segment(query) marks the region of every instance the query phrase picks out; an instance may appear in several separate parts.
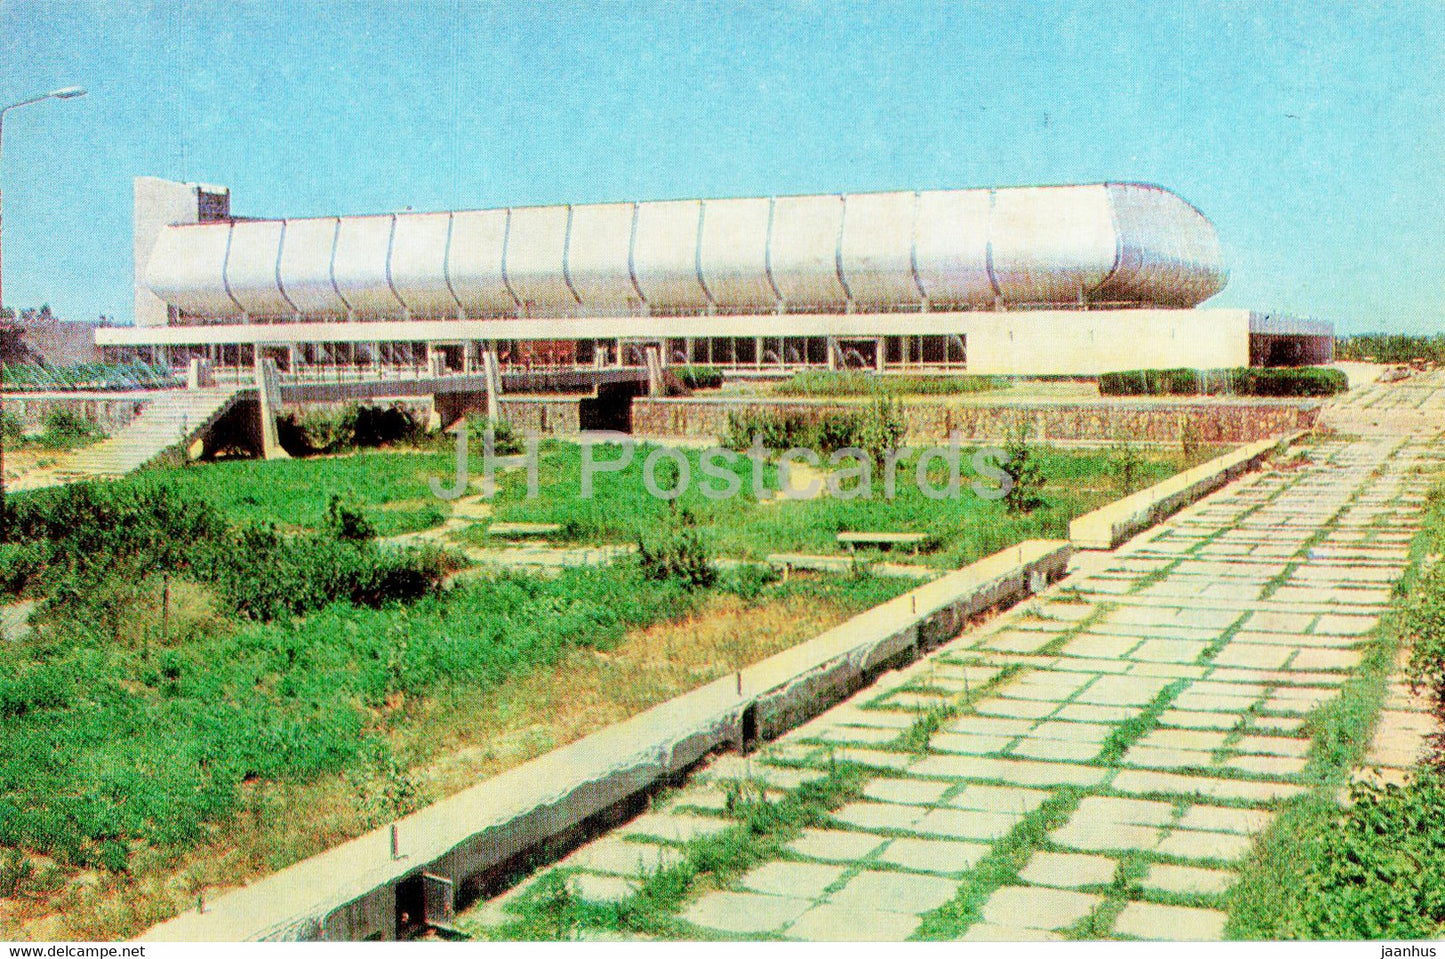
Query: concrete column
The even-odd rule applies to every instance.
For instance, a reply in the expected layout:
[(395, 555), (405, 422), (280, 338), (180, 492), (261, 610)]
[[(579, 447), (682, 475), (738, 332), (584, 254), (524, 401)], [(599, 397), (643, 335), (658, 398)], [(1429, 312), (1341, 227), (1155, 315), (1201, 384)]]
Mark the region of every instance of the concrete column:
[(755, 337), (755, 367), (759, 368), (763, 365), (764, 342), (764, 337)]
[(658, 346), (660, 367), (665, 368), (671, 364), (667, 344), (667, 339), (662, 339)]
[(469, 340), (465, 342), (463, 349), (463, 366), (465, 374), (472, 374), (477, 371), (478, 363), (478, 354), (476, 341)]
[(187, 389), (194, 389), (215, 387), (215, 380), (211, 360), (198, 357), (192, 357), (189, 362), (187, 374)]
[(500, 378), (500, 367), (495, 343), (488, 343), (482, 355), (483, 372), (486, 380), (486, 412), (489, 423), (495, 424), (502, 419), (500, 403), (502, 392), (502, 382)]
[(826, 341), (827, 367), (830, 371), (834, 371), (838, 369), (840, 364), (840, 346), (837, 337), (828, 337)]
[(275, 361), (269, 358), (258, 358), (255, 363), (255, 377), (258, 391), (259, 427), (263, 457), (267, 460), (290, 458), (279, 442), (276, 419), (282, 405), (280, 383)]
[(663, 371), (660, 354), (661, 348), (654, 345), (646, 346), (644, 351), (646, 363), (649, 395), (653, 397), (663, 396), (665, 392), (663, 376)]
[(876, 342), (875, 368), (877, 372), (883, 372), (886, 366), (887, 344), (887, 337), (877, 337)]
[(615, 344), (616, 352), (616, 367), (620, 368), (625, 365), (624, 346), (622, 339), (617, 339)]

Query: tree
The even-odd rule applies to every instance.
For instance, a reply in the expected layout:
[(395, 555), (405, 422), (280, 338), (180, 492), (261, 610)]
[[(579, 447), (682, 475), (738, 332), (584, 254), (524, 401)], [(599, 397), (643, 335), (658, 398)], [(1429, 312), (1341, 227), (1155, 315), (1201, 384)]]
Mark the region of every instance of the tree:
[(1029, 427), (1021, 426), (1018, 430), (1011, 432), (1005, 446), (1007, 460), (1000, 466), (1011, 478), (1012, 484), (1005, 497), (1006, 510), (1010, 513), (1028, 513), (1045, 504), (1042, 494), (1045, 479), (1036, 455), (1028, 443)]

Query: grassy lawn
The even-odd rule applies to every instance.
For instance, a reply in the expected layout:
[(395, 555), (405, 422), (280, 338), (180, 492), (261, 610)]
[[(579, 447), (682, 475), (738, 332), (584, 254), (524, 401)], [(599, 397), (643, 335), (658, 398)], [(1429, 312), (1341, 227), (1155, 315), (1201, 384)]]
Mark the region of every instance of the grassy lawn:
[(200, 496), (234, 521), (271, 522), (286, 530), (317, 529), (322, 523), (332, 494), (360, 505), (383, 537), (440, 525), (450, 513), (449, 503), (430, 494), (430, 477), (449, 478), (454, 468), (454, 453), (415, 451), (360, 452), (341, 456), (269, 461), (235, 460), (152, 469), (122, 481), (139, 484), (160, 479)]
[(864, 577), (794, 578), (787, 583), (723, 579), (715, 588), (689, 591), (675, 582), (646, 579), (628, 562), (608, 568), (567, 571), (554, 578), (503, 575), (472, 581), (434, 598), (370, 609), (339, 602), (291, 621), (246, 622), (229, 615), (207, 587), (175, 581), (163, 635), (157, 590), (138, 597), (123, 632), (114, 638), (42, 617), (32, 638), (0, 647), (0, 849), (0, 937), (107, 938), (130, 935), (192, 902), (195, 888), (232, 886), (333, 845), (475, 781), (806, 638), (906, 588), (899, 582)]
[[(882, 481), (875, 477), (873, 498), (838, 499), (830, 496), (759, 503), (752, 494), (752, 465), (745, 457), (733, 468), (741, 483), (741, 493), (728, 500), (711, 500), (702, 494), (699, 451), (685, 450), (693, 483), (676, 501), (662, 501), (649, 495), (643, 485), (643, 463), (652, 447), (642, 446), (625, 471), (597, 475), (591, 500), (581, 498), (581, 454), (577, 446), (557, 444), (545, 447), (539, 466), (539, 497), (528, 500), (524, 474), (504, 473), (492, 512), (496, 520), (556, 523), (563, 526), (563, 539), (578, 543), (634, 542), (651, 537), (683, 515), (695, 524), (710, 547), (721, 555), (758, 559), (775, 552), (838, 553), (837, 534), (843, 531), (909, 531), (930, 534), (940, 546), (917, 561), (942, 568), (956, 568), (1027, 538), (1066, 538), (1069, 520), (1116, 499), (1127, 491), (1118, 475), (1119, 451), (1038, 447), (1036, 451), (1044, 475), (1043, 506), (1027, 514), (1010, 514), (1001, 501), (979, 498), (967, 486), (975, 478), (969, 467), (972, 448), (962, 452), (964, 492), (957, 499), (930, 499), (919, 490), (912, 460), (899, 464), (895, 497), (884, 498)], [(1155, 483), (1213, 454), (1206, 451), (1187, 461), (1176, 451), (1138, 451), (1137, 472), (1129, 490)], [(929, 481), (938, 489), (946, 484), (946, 467), (935, 462), (929, 470)], [(618, 459), (621, 449), (598, 447), (597, 461)], [(766, 464), (765, 488), (777, 487), (776, 467)], [(473, 540), (480, 545), (487, 539), (479, 528)]]

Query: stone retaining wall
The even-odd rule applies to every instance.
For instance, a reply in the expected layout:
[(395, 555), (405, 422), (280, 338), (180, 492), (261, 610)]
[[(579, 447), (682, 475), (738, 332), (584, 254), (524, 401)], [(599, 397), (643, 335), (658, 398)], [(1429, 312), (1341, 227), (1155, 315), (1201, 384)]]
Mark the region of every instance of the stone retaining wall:
[[(910, 401), (902, 405), (910, 442), (941, 441), (957, 429), (967, 441), (1002, 440), (1023, 425), (1028, 427), (1033, 440), (1113, 442), (1122, 439), (1138, 442), (1178, 444), (1190, 429), (1199, 444), (1243, 444), (1313, 427), (1321, 409), (1315, 401), (1252, 400), (1177, 402), (1106, 400), (1074, 403), (1051, 402), (990, 404)], [(859, 404), (842, 401), (720, 399), (719, 398), (639, 398), (632, 401), (633, 433), (645, 436), (718, 437), (727, 431), (729, 412), (766, 410), (810, 416), (857, 409)]]
[(516, 430), (522, 433), (536, 433), (542, 435), (573, 435), (581, 431), (580, 413), (581, 403), (580, 397), (543, 397), (509, 396), (504, 393), (500, 401), (501, 416)]

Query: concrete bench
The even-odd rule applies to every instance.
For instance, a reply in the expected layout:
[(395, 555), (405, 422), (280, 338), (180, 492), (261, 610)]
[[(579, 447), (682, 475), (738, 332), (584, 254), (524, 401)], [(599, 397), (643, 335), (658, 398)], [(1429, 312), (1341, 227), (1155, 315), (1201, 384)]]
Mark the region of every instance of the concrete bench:
[(852, 552), (860, 545), (892, 548), (902, 546), (909, 546), (915, 555), (929, 540), (928, 534), (911, 532), (840, 532), (836, 538), (839, 544), (845, 546)]
[(493, 522), (487, 529), (488, 534), (494, 536), (525, 537), (554, 535), (562, 530), (561, 524), (549, 523), (505, 522)]

